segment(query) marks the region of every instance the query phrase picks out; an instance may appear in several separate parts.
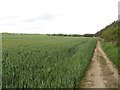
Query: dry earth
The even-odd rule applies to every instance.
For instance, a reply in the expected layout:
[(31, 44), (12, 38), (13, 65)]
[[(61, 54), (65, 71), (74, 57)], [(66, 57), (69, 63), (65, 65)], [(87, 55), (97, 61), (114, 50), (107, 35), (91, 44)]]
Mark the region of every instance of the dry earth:
[(106, 55), (102, 49), (99, 40), (96, 45), (96, 49), (94, 50), (94, 54), (89, 67), (88, 66), (88, 70), (85, 75), (85, 76), (81, 82), (80, 85), (81, 88), (118, 88), (118, 70), (116, 68), (111, 62)]

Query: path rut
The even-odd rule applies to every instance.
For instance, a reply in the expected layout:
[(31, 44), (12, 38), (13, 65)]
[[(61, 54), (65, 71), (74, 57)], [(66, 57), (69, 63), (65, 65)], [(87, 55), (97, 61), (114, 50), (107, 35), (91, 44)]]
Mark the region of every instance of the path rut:
[(88, 66), (88, 70), (85, 75), (83, 79), (80, 84), (80, 87), (83, 88), (118, 88), (118, 70), (116, 68), (108, 58), (102, 49), (99, 41), (97, 41), (96, 48), (95, 48), (93, 56), (89, 67)]

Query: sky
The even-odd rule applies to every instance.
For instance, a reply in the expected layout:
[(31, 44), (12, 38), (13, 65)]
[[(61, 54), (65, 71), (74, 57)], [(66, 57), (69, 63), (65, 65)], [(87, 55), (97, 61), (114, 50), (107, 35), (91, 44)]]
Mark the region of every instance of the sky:
[(19, 33), (31, 33), (50, 34), (56, 34), (60, 33), (65, 34), (78, 34), (95, 33), (98, 31), (99, 31), (106, 26), (110, 24), (114, 21), (118, 19), (118, 4), (119, 0), (0, 0), (0, 32)]

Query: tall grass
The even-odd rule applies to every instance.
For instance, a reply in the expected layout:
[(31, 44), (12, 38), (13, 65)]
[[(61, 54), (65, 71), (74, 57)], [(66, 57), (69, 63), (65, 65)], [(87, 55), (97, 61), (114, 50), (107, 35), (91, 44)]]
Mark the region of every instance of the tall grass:
[(2, 66), (3, 74), (2, 78), (3, 84), (3, 88), (56, 88), (67, 87), (72, 88), (78, 86), (80, 81), (82, 78), (86, 70), (92, 56), (94, 49), (96, 45), (96, 39), (94, 38), (88, 38), (80, 37), (82, 38), (74, 37), (57, 37), (41, 35), (3, 35), (2, 42), (3, 40), (3, 57), (2, 55), (3, 62), (2, 60), (3, 68)]
[(106, 42), (102, 42), (102, 45), (103, 49), (107, 55), (108, 57), (119, 70), (120, 70), (120, 67), (118, 57), (118, 47), (114, 44), (111, 42), (112, 43)]

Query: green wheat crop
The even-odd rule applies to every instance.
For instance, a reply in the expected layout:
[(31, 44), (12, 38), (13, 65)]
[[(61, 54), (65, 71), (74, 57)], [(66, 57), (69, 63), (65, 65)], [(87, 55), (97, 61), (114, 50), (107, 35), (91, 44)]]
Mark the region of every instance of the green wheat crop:
[(75, 37), (63, 37), (55, 36), (35, 35), (3, 35), (2, 42), (3, 43), (2, 48), (3, 49), (2, 53), (2, 72), (3, 70), (2, 78), (2, 82), (3, 88), (63, 88), (61, 87), (67, 88), (67, 87), (71, 88), (79, 86), (80, 81), (82, 78), (87, 68), (93, 54), (95, 46), (96, 46), (96, 40), (95, 38)]

